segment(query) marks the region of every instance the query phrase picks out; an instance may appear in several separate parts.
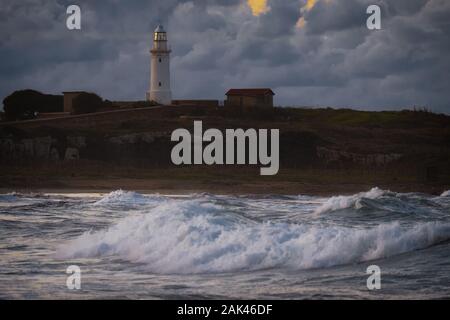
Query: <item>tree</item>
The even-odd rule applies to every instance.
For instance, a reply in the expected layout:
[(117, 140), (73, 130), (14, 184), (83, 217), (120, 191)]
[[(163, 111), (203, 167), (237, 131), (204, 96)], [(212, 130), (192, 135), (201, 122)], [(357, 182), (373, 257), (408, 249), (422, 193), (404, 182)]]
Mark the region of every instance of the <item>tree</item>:
[(73, 114), (83, 114), (96, 112), (103, 107), (104, 103), (101, 97), (96, 94), (92, 93), (83, 92), (74, 98), (72, 102)]
[(63, 111), (63, 95), (52, 95), (44, 94), (38, 91), (27, 89), (23, 90), (15, 91), (10, 95), (6, 97), (3, 101), (5, 116), (6, 120), (18, 120), (33, 119), (39, 112), (58, 112)]
[(15, 120), (30, 119), (34, 118), (37, 111), (41, 102), (42, 93), (32, 90), (27, 89), (13, 92), (12, 94), (6, 97), (3, 101), (6, 118), (9, 120)]

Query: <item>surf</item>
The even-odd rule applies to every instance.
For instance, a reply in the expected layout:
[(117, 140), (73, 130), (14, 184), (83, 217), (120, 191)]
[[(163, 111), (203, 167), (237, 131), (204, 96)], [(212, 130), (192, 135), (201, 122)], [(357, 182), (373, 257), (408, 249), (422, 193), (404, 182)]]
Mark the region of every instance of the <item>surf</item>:
[[(321, 218), (318, 220), (306, 218), (280, 222), (244, 216), (226, 203), (234, 199), (215, 201), (212, 196), (206, 197), (199, 195), (194, 199), (166, 199), (155, 206), (124, 217), (109, 227), (98, 231), (89, 231), (69, 241), (58, 248), (56, 256), (61, 259), (72, 259), (113, 256), (139, 265), (147, 271), (159, 274), (188, 274), (241, 272), (279, 268), (293, 270), (303, 270), (330, 267), (387, 258), (429, 247), (450, 239), (450, 223), (445, 221), (415, 222), (402, 223), (398, 221), (373, 223), (368, 225), (358, 224), (348, 221), (347, 225), (340, 225)], [(354, 208), (361, 199), (371, 198), (378, 199), (390, 193), (379, 189), (337, 200), (331, 198), (315, 209), (328, 213), (330, 209)]]

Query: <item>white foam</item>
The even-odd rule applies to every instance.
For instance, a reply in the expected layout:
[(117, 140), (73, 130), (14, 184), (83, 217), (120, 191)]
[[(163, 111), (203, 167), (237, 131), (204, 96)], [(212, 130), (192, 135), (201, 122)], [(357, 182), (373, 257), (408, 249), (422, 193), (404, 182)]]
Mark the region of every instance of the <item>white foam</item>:
[(126, 191), (119, 189), (108, 194), (104, 196), (99, 200), (94, 203), (94, 205), (118, 205), (122, 204), (129, 205), (138, 204), (142, 204), (146, 203), (159, 197), (158, 195), (148, 197), (136, 192), (130, 191)]
[(330, 198), (324, 203), (315, 210), (313, 214), (319, 215), (325, 213), (348, 208), (353, 208), (357, 209), (361, 207), (360, 203), (361, 199), (376, 199), (390, 192), (375, 187), (369, 191), (356, 194), (349, 196), (335, 196)]
[(450, 197), (450, 190), (448, 190), (444, 192), (441, 194), (441, 197)]
[(112, 255), (131, 262), (141, 263), (151, 272), (165, 274), (177, 273), (186, 274), (197, 273), (246, 271), (278, 267), (296, 269), (318, 268), (359, 262), (387, 257), (427, 247), (450, 238), (450, 225), (441, 223), (421, 223), (406, 228), (398, 223), (383, 224), (372, 228), (358, 228), (281, 223), (266, 223), (244, 220), (226, 211), (220, 206), (210, 204), (198, 200), (174, 200), (166, 201), (145, 214), (136, 214), (123, 218), (106, 230), (86, 233), (60, 247), (57, 252), (57, 257), (63, 259), (98, 257)]

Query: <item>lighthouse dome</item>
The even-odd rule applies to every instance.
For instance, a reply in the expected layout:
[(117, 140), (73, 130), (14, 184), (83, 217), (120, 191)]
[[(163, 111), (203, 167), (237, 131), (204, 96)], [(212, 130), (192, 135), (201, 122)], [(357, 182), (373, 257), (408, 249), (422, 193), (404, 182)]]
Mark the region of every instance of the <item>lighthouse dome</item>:
[(155, 30), (154, 32), (157, 33), (161, 33), (165, 32), (164, 27), (162, 25), (158, 25)]

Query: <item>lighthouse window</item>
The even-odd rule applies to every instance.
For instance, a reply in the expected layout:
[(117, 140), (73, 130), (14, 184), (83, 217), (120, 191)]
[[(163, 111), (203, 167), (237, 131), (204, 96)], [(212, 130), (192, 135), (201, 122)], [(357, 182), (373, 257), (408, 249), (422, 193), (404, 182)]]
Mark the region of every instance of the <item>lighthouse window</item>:
[(154, 40), (157, 41), (165, 41), (167, 40), (166, 35), (167, 34), (163, 33), (156, 32), (154, 35)]
[(162, 84), (160, 83), (162, 82), (159, 82), (159, 86), (160, 88)]

